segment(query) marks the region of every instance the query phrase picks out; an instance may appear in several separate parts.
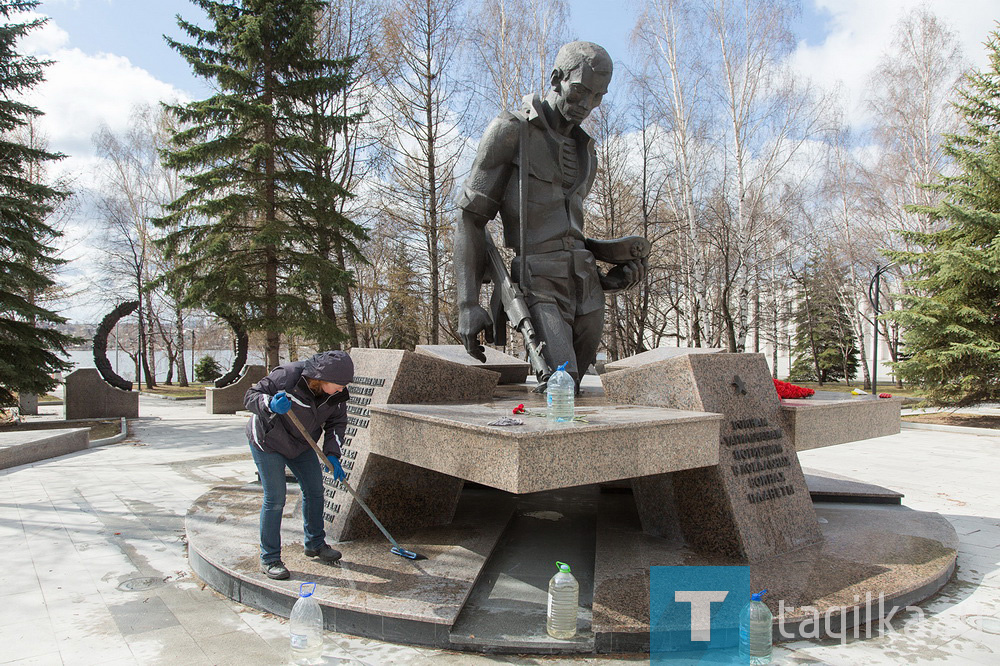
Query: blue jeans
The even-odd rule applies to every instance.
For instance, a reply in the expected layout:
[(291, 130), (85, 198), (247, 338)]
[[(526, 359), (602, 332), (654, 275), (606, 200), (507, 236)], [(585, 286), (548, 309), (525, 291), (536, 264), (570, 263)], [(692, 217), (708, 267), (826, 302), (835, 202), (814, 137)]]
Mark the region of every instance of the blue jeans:
[(298, 482), (301, 489), (305, 548), (317, 550), (324, 544), (325, 536), (323, 512), (323, 489), (322, 470), (316, 455), (308, 449), (298, 457), (290, 459), (278, 453), (263, 451), (250, 442), (250, 447), (263, 487), (263, 498), (260, 516), (260, 537), (261, 559), (262, 563), (271, 563), (280, 560), (281, 544), (280, 534), (282, 517), (286, 496), (285, 466), (291, 470)]

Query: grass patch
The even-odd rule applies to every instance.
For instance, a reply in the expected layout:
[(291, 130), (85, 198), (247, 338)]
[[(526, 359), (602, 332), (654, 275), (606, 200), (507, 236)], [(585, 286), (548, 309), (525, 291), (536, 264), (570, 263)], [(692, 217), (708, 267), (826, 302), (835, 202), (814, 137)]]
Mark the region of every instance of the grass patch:
[(0, 432), (38, 431), (44, 430), (78, 428), (85, 427), (90, 429), (88, 437), (90, 441), (116, 436), (121, 433), (121, 419), (99, 419), (84, 421), (38, 421), (34, 422), (0, 426)]
[(177, 385), (167, 385), (160, 383), (154, 389), (147, 388), (144, 384), (141, 392), (165, 396), (184, 398), (205, 398), (205, 388), (214, 386), (214, 384), (198, 383), (192, 383), (186, 387), (181, 387)]
[[(841, 382), (825, 382), (821, 387), (818, 382), (810, 381), (806, 382), (794, 381), (792, 383), (796, 385), (811, 388), (818, 391), (825, 391), (849, 393), (855, 389), (859, 389), (864, 390), (863, 383), (859, 381), (853, 382), (851, 386)], [(896, 397), (922, 398), (919, 388), (907, 386), (903, 388), (898, 388), (892, 383), (882, 383), (878, 383), (879, 393), (889, 393)]]
[(1000, 429), (1000, 416), (993, 415), (942, 412), (938, 413), (911, 415), (902, 417), (904, 421), (930, 424), (981, 428)]
[(50, 394), (38, 397), (38, 404), (55, 403), (61, 403), (63, 398)]

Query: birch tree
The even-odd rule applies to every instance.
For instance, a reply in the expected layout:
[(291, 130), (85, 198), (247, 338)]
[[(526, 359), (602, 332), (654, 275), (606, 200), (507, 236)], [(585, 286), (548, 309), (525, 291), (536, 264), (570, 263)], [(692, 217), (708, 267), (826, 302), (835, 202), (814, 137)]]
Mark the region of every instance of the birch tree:
[(469, 17), (467, 42), (475, 75), (470, 79), (478, 84), (485, 104), (491, 111), (517, 109), (523, 96), (530, 93), (542, 93), (548, 88), (550, 76), (558, 49), (570, 39), (568, 30), (570, 11), (566, 0), (483, 0)]
[[(943, 136), (958, 131), (961, 122), (949, 104), (965, 68), (956, 34), (923, 5), (911, 11), (897, 23), (890, 51), (884, 55), (870, 81), (868, 107), (873, 115), (872, 138), (878, 157), (869, 172), (868, 212), (886, 248), (896, 251), (914, 251), (917, 247), (900, 231), (926, 233), (934, 232), (935, 218), (924, 211), (939, 205), (943, 197), (941, 191), (922, 187), (950, 170), (950, 159), (944, 151)], [(899, 319), (879, 320), (884, 340), (888, 341), (891, 361), (898, 361)], [(896, 290), (908, 293), (903, 279), (913, 273), (910, 266), (894, 268)], [(895, 310), (903, 306), (898, 294), (889, 293), (882, 301), (883, 309)], [(908, 209), (911, 204), (920, 208)]]
[(685, 301), (683, 309), (688, 346), (701, 347), (705, 338), (703, 321), (707, 298), (709, 261), (702, 196), (712, 163), (704, 136), (709, 119), (704, 64), (705, 44), (699, 37), (703, 32), (691, 3), (678, 0), (647, 0), (633, 32), (634, 44), (647, 54), (642, 84), (648, 87), (650, 98), (661, 100), (656, 112), (663, 125), (664, 155), (671, 165), (666, 171), (668, 186), (665, 192), (666, 203), (672, 215), (679, 223), (678, 245), (681, 279)]
[(455, 73), (463, 26), (459, 0), (396, 0), (383, 19), (378, 62), (383, 97), (380, 104), (389, 128), (385, 143), (386, 164), (383, 212), (394, 219), (421, 255), (416, 266), (426, 278), (425, 287), (429, 306), (427, 338), (430, 344), (439, 344), (443, 301), (444, 249), (454, 213), (453, 192), (456, 185), (456, 167), (463, 148), (463, 139), (458, 128), (460, 119), (452, 108), (458, 97)]

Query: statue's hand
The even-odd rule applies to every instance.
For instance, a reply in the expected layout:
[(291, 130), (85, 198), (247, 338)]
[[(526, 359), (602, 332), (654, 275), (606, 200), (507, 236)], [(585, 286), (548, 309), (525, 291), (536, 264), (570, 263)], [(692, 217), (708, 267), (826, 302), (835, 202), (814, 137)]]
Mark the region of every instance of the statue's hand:
[(468, 353), (481, 362), (486, 363), (485, 348), (480, 344), (479, 335), (483, 331), (487, 343), (493, 343), (493, 323), (490, 314), (479, 304), (467, 307), (460, 307), (458, 327), (460, 338)]
[(613, 292), (628, 289), (643, 281), (647, 267), (647, 262), (645, 258), (637, 259), (616, 265), (605, 274), (601, 275), (601, 286), (604, 291)]
[(615, 264), (623, 264), (633, 260), (644, 259), (650, 255), (651, 245), (647, 239), (641, 236), (628, 236), (614, 239), (602, 240), (585, 238), (585, 245), (599, 261)]

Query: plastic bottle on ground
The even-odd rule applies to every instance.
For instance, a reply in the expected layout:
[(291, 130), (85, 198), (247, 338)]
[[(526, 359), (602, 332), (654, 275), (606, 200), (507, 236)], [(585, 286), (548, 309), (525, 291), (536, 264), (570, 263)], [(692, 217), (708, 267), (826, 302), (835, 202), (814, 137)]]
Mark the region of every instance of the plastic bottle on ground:
[(548, 589), (547, 632), (551, 637), (558, 639), (569, 639), (576, 635), (579, 595), (579, 585), (572, 573), (569, 565), (562, 562), (556, 562), (559, 570), (550, 580)]
[(546, 390), (547, 398), (547, 413), (549, 421), (560, 422), (573, 421), (575, 402), (575, 382), (570, 374), (565, 369), (568, 363), (564, 363), (549, 377)]
[(305, 582), (300, 585), (300, 597), (293, 606), (289, 621), (290, 633), (291, 656), (293, 664), (318, 664), (323, 662), (323, 619), (322, 610), (314, 595), (317, 584), (309, 582)]
[(741, 660), (745, 663), (757, 666), (771, 663), (772, 654), (772, 633), (773, 615), (766, 605), (760, 599), (768, 590), (764, 590), (751, 595), (751, 601), (741, 610), (739, 625), (739, 652)]

